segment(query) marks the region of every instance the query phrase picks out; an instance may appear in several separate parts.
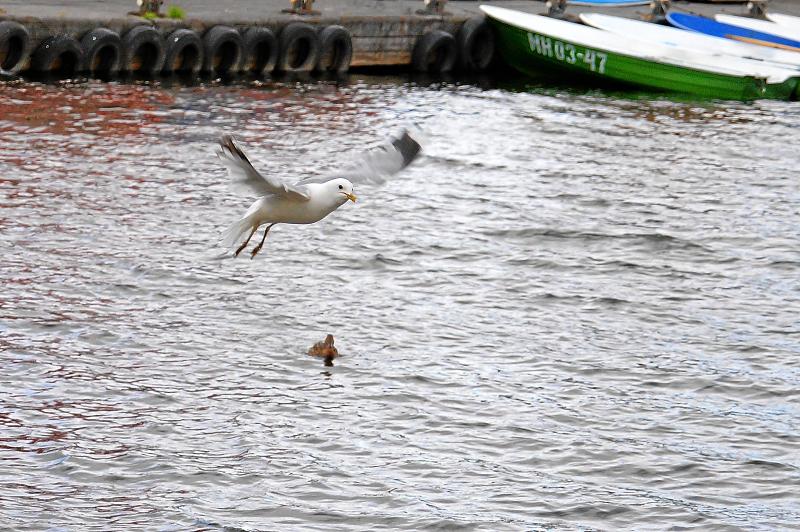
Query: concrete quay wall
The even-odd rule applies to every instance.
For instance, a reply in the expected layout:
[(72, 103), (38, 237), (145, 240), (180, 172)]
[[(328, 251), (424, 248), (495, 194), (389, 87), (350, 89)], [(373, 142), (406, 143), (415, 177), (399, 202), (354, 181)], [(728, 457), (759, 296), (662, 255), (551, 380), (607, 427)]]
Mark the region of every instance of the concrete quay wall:
[(135, 26), (150, 25), (165, 38), (178, 28), (190, 29), (201, 37), (214, 26), (222, 25), (235, 28), (242, 34), (251, 27), (269, 28), (277, 37), (287, 24), (301, 22), (311, 25), (318, 31), (327, 26), (336, 25), (344, 27), (351, 37), (352, 57), (349, 64), (353, 67), (410, 65), (414, 48), (420, 36), (437, 29), (455, 36), (466, 19), (480, 15), (477, 2), (469, 2), (468, 9), (448, 7), (446, 15), (425, 15), (417, 12), (425, 7), (421, 0), (318, 0), (314, 7), (315, 15), (296, 15), (282, 12), (291, 5), (288, 0), (242, 0), (223, 2), (208, 0), (166, 0), (162, 13), (173, 3), (182, 7), (186, 14), (184, 19), (159, 18), (150, 20), (131, 14), (137, 8), (134, 0), (78, 0), (65, 4), (45, 0), (33, 1), (8, 0), (0, 6), (0, 21), (9, 20), (22, 24), (31, 35), (25, 55), (29, 58), (24, 65), (18, 65), (15, 71), (26, 71), (30, 66), (30, 56), (46, 38), (56, 35), (68, 35), (79, 41), (87, 33), (97, 28), (106, 28), (122, 36)]
[(261, 19), (256, 22), (243, 20), (216, 20), (189, 19), (178, 21), (162, 19), (151, 22), (138, 17), (73, 19), (69, 18), (38, 18), (34, 17), (4, 18), (22, 23), (32, 35), (27, 49), (29, 56), (40, 42), (52, 35), (65, 34), (79, 39), (94, 28), (105, 27), (122, 35), (135, 26), (152, 25), (165, 38), (177, 28), (189, 28), (201, 35), (213, 26), (224, 25), (233, 27), (243, 32), (252, 27), (267, 27), (277, 34), (283, 26), (291, 22), (303, 22), (316, 27), (324, 27), (330, 25), (340, 25), (346, 28), (352, 37), (353, 53), (351, 67), (410, 65), (412, 51), (418, 37), (433, 29), (440, 29), (454, 35), (466, 19), (462, 17), (382, 16), (367, 16), (327, 17), (299, 16)]

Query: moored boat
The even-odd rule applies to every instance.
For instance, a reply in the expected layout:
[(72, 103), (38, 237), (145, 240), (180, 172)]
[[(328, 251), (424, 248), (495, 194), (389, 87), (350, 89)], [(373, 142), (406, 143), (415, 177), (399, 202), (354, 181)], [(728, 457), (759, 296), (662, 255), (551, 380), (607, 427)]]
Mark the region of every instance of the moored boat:
[[(800, 69), (800, 54), (782, 50), (745, 43), (738, 41), (651, 23), (642, 21), (596, 13), (584, 13), (579, 15), (582, 22), (596, 28), (630, 38), (675, 47), (681, 47), (748, 60), (760, 61), (781, 68)], [(756, 63), (754, 67), (758, 68), (760, 64)]]
[(521, 72), (536, 75), (543, 67), (610, 80), (647, 88), (687, 93), (710, 98), (744, 100), (763, 98), (787, 99), (792, 96), (798, 85), (797, 71), (765, 66), (760, 73), (737, 68), (715, 56), (634, 40), (584, 25), (497, 7), (481, 5), (481, 9), (488, 17), (497, 30), (499, 48), (506, 62)]
[(690, 14), (670, 12), (666, 17), (668, 22), (673, 26), (683, 29), (754, 44), (797, 52), (800, 52), (800, 41), (786, 38), (776, 35), (721, 22), (708, 18)]

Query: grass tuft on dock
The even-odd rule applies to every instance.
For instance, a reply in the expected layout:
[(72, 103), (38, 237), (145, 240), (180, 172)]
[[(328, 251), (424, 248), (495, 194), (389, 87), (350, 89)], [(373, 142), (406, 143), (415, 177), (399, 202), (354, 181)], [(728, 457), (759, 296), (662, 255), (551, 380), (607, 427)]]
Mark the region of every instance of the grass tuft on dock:
[(171, 19), (175, 19), (182, 20), (186, 18), (186, 11), (179, 6), (175, 5), (170, 5), (167, 9), (167, 17)]

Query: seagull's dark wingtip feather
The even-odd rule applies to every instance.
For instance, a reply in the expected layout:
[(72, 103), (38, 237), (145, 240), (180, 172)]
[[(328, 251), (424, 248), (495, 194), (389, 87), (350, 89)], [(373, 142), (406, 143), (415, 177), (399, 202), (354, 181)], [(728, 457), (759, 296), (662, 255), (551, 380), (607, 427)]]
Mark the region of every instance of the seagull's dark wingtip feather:
[(225, 134), (221, 136), (219, 143), (223, 150), (228, 152), (232, 155), (237, 157), (249, 163), (249, 160), (235, 142), (232, 136), (228, 134)]
[(396, 149), (400, 152), (403, 158), (403, 169), (407, 166), (417, 157), (421, 150), (421, 146), (417, 141), (412, 138), (407, 130), (405, 130), (400, 137), (393, 139), (392, 143)]

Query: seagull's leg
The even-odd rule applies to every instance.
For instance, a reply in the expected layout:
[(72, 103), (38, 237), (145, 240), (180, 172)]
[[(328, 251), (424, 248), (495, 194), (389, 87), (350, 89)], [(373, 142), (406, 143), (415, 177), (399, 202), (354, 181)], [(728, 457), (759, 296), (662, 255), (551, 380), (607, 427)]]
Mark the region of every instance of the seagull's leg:
[(273, 223), (269, 225), (268, 225), (265, 231), (261, 241), (252, 251), (251, 254), (251, 259), (255, 257), (255, 256), (261, 249), (267, 237), (268, 233), (272, 226), (276, 225), (277, 224)]
[(244, 249), (249, 242), (252, 237), (255, 233), (258, 227), (257, 224), (252, 230), (250, 234), (243, 244), (241, 244), (239, 248), (235, 251), (234, 257), (237, 257), (240, 252)]

